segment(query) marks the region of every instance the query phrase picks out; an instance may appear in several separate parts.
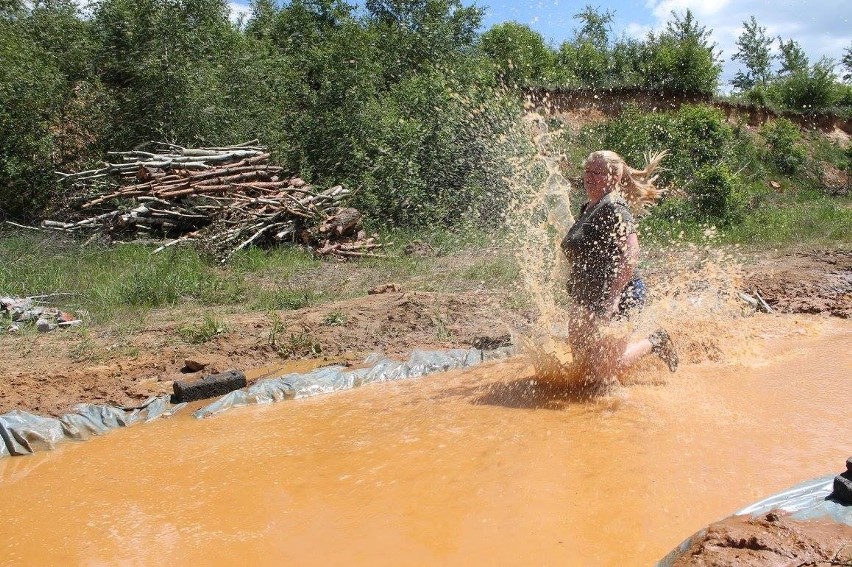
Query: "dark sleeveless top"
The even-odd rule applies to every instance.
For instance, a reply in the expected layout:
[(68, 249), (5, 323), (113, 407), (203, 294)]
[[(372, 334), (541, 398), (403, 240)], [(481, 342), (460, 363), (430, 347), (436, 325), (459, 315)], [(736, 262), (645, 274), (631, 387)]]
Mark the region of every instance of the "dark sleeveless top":
[(624, 198), (616, 192), (610, 192), (594, 205), (584, 204), (578, 217), (562, 241), (561, 247), (570, 264), (570, 275), (567, 287), (570, 295), (576, 302), (595, 311), (602, 309), (610, 286), (616, 274), (621, 259), (626, 251), (626, 240), (628, 235), (636, 232), (635, 221)]

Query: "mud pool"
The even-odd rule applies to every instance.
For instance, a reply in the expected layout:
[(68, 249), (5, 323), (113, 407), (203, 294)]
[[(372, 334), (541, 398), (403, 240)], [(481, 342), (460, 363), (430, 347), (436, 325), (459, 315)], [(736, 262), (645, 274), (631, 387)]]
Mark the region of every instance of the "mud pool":
[(199, 421), (187, 410), (171, 418), (116, 432), (84, 443), (65, 443), (55, 451), (1, 461), (0, 563), (4, 565), (82, 564), (175, 565), (195, 563), (209, 565), (645, 565), (652, 564), (694, 531), (754, 501), (806, 479), (839, 471), (852, 450), (849, 420), (852, 403), (852, 327), (847, 320), (810, 320), (800, 329), (766, 337), (759, 348), (744, 349), (738, 360), (686, 365), (673, 376), (652, 367), (639, 372), (628, 386), (594, 400), (576, 398), (558, 384), (536, 382), (523, 360), (489, 362), (479, 367), (402, 382), (377, 384), (331, 395), (235, 410)]

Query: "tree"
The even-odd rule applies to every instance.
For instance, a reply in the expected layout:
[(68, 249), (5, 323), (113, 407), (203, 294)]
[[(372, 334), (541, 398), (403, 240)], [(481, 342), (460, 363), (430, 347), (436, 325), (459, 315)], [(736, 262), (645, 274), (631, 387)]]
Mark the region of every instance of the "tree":
[(419, 72), (427, 65), (438, 65), (453, 66), (460, 56), (470, 53), (485, 10), (474, 6), (464, 7), (459, 0), (368, 0), (366, 4), (368, 28), (374, 32), (377, 49), (382, 52), (386, 63), (385, 79), (387, 83), (393, 83), (413, 72)]
[(844, 81), (848, 81), (852, 80), (852, 44), (845, 49), (844, 55), (841, 60), (841, 63), (844, 68), (844, 73), (842, 77)]
[(600, 51), (607, 51), (609, 44), (610, 26), (616, 13), (610, 11), (602, 12), (587, 4), (584, 10), (574, 15), (573, 19), (578, 20), (582, 23), (581, 27), (576, 32), (574, 41), (578, 44), (587, 42)]
[(240, 33), (229, 21), (229, 7), (225, 0), (101, 0), (95, 7), (92, 22), (97, 44), (94, 60), (98, 74), (120, 102), (109, 141), (111, 147), (130, 147), (144, 140), (157, 139), (187, 144), (210, 143), (228, 138), (229, 127), (241, 102), (226, 99), (223, 84), (230, 79), (224, 73), (224, 61), (229, 58)]
[(744, 30), (737, 39), (736, 44), (739, 48), (732, 58), (740, 60), (746, 68), (746, 72), (738, 71), (731, 83), (736, 88), (742, 91), (746, 91), (758, 85), (765, 86), (771, 77), (771, 66), (772, 56), (770, 50), (772, 39), (766, 36), (766, 29), (758, 25), (755, 17), (751, 16), (750, 20), (743, 22)]
[(507, 84), (521, 86), (542, 82), (551, 72), (554, 62), (554, 54), (545, 43), (541, 35), (525, 25), (514, 22), (508, 22), (494, 26), (483, 34), (480, 40), (481, 49), (496, 63), (502, 81)]
[(563, 63), (567, 65), (583, 86), (593, 87), (605, 85), (610, 72), (611, 62), (609, 47), (610, 25), (614, 17), (614, 13), (609, 11), (601, 12), (588, 4), (584, 10), (574, 15), (573, 19), (581, 21), (581, 26), (576, 32), (572, 45), (561, 50)]
[(788, 76), (794, 73), (808, 70), (809, 64), (808, 59), (804, 52), (797, 42), (791, 39), (786, 42), (779, 36), (778, 38), (780, 55), (781, 68), (779, 71), (779, 76)]
[(698, 24), (691, 10), (687, 9), (682, 16), (673, 11), (665, 29), (657, 38), (652, 32), (647, 39), (647, 68), (645, 76), (645, 86), (679, 92), (712, 94), (716, 89), (721, 68), (716, 51), (716, 44), (709, 41), (712, 31)]
[(51, 128), (62, 92), (63, 78), (52, 57), (29, 34), (23, 24), (26, 20), (25, 13), (23, 18), (0, 18), (0, 81), (0, 218), (13, 218), (28, 221), (36, 217), (50, 196), (46, 190), (52, 183), (52, 153), (54, 141)]

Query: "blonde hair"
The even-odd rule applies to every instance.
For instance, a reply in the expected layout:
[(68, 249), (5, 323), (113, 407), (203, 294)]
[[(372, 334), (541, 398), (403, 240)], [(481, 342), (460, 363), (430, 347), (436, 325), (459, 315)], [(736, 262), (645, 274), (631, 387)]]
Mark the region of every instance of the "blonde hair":
[(661, 161), (668, 155), (668, 151), (664, 150), (655, 154), (645, 153), (646, 166), (642, 169), (637, 169), (630, 167), (619, 154), (608, 150), (600, 150), (590, 154), (585, 161), (583, 166), (594, 161), (603, 161), (616, 179), (616, 187), (620, 189), (625, 198), (630, 204), (641, 207), (653, 202), (658, 199), (665, 190), (656, 187), (655, 183), (658, 177), (655, 173), (659, 170)]

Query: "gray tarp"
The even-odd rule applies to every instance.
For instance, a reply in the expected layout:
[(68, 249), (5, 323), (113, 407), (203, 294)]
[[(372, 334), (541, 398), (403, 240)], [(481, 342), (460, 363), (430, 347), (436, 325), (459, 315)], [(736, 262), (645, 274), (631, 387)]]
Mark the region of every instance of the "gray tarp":
[[(774, 509), (779, 509), (789, 513), (792, 519), (803, 521), (822, 518), (831, 519), (836, 522), (852, 526), (852, 506), (846, 506), (828, 497), (833, 491), (834, 474), (807, 481), (755, 503), (733, 514), (734, 516), (749, 515), (756, 517), (763, 515)], [(678, 559), (697, 541), (706, 534), (706, 529), (698, 532), (686, 540), (657, 563), (657, 567), (670, 567)]]
[(342, 366), (323, 367), (305, 374), (289, 374), (279, 377), (260, 380), (247, 388), (229, 393), (213, 403), (195, 412), (195, 417), (202, 418), (220, 413), (230, 408), (256, 404), (271, 403), (288, 399), (299, 398), (353, 388), (367, 383), (391, 381), (422, 376), (431, 373), (472, 366), (483, 361), (483, 352), (472, 347), (469, 351), (460, 349), (445, 351), (413, 351), (408, 361), (402, 362), (384, 358), (379, 360), (379, 355), (372, 355), (366, 360), (370, 367), (348, 370)]
[[(372, 354), (365, 362), (370, 367), (349, 370), (341, 366), (324, 367), (305, 374), (293, 374), (262, 380), (245, 389), (232, 392), (194, 414), (199, 418), (219, 413), (231, 407), (311, 396), (351, 388), (368, 383), (412, 378), (432, 373), (479, 364), (483, 359), (503, 357), (510, 353), (510, 349), (483, 352), (477, 349), (444, 351), (414, 351), (407, 362), (395, 361)], [(24, 455), (39, 451), (52, 449), (56, 443), (65, 440), (85, 440), (94, 435), (102, 434), (112, 429), (150, 421), (159, 417), (171, 415), (181, 409), (185, 404), (171, 406), (168, 395), (150, 399), (137, 408), (120, 408), (106, 405), (80, 404), (70, 413), (57, 418), (40, 416), (16, 409), (0, 416), (0, 457)]]
[(0, 415), (0, 457), (25, 455), (40, 451), (53, 449), (55, 444), (64, 440), (85, 440), (94, 435), (100, 435), (112, 429), (151, 421), (159, 417), (171, 415), (182, 408), (185, 404), (170, 406), (169, 396), (151, 397), (140, 406), (133, 408), (121, 408), (107, 405), (85, 404), (77, 404), (71, 413), (65, 414), (58, 418), (40, 416), (27, 412), (16, 410)]

